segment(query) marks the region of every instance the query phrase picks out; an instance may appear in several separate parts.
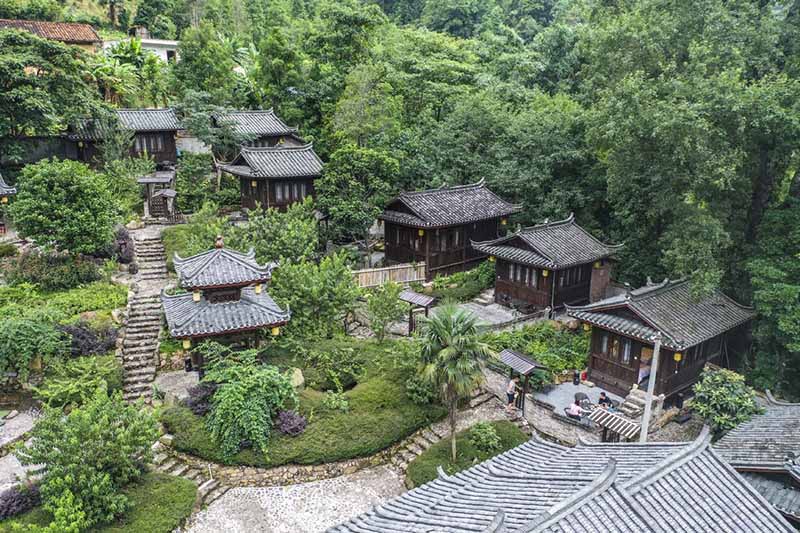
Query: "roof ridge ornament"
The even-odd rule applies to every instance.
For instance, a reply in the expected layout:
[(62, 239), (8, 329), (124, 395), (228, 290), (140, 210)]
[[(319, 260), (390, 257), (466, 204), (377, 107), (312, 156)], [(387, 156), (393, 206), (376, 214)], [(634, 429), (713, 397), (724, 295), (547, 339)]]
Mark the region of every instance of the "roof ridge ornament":
[(215, 241), (214, 246), (217, 249), (223, 249), (224, 247), (224, 239), (223, 235), (219, 234), (216, 237)]
[(499, 508), (492, 521), (482, 533), (505, 533), (508, 531), (505, 525), (505, 521), (506, 513), (501, 509)]

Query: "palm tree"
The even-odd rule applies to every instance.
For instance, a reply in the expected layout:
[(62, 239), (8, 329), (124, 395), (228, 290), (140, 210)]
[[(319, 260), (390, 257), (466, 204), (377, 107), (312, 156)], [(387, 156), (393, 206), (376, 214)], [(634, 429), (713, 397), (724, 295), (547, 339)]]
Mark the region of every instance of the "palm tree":
[(494, 354), (488, 346), (478, 340), (477, 319), (473, 314), (452, 304), (445, 304), (431, 317), (423, 320), (423, 345), (421, 355), (420, 375), (438, 390), (442, 400), (447, 408), (450, 427), (452, 461), (456, 462), (456, 419), (459, 400), (469, 395), (483, 380), (482, 366), (485, 360)]

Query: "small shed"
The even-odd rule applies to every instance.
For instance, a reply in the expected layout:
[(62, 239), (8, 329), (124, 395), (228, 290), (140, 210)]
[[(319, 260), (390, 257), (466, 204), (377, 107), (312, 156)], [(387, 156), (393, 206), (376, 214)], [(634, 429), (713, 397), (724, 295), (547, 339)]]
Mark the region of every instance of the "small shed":
[(426, 317), (429, 315), (429, 311), (435, 301), (435, 298), (427, 295), (417, 293), (411, 290), (406, 289), (401, 292), (398, 297), (403, 302), (409, 303), (409, 330), (409, 336), (416, 328), (416, 322), (414, 318), (414, 313), (415, 309), (422, 308)]
[(640, 424), (629, 419), (619, 414), (600, 407), (597, 407), (588, 414), (588, 419), (595, 423), (602, 428), (602, 442), (620, 442), (621, 440), (630, 442), (639, 435), (641, 428)]
[(137, 183), (144, 186), (145, 191), (144, 210), (144, 218), (171, 216), (174, 212), (174, 200), (176, 193), (174, 188), (176, 174), (175, 170), (170, 169), (168, 170), (158, 170), (152, 173), (138, 178)]
[(536, 369), (545, 370), (548, 368), (525, 355), (510, 349), (504, 349), (499, 355), (500, 361), (511, 369), (509, 374), (509, 378), (514, 377), (515, 373), (522, 378), (521, 394), (518, 394), (515, 404), (517, 408), (521, 409), (524, 416), (525, 404), (525, 395), (530, 392), (529, 379)]

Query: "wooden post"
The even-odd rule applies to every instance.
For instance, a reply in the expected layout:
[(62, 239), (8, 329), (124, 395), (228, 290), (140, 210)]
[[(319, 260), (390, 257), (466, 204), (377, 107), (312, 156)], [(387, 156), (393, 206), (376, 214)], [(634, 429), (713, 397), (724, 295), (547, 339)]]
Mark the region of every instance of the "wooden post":
[(660, 331), (655, 337), (655, 343), (652, 363), (651, 366), (651, 373), (649, 377), (647, 395), (646, 393), (645, 405), (640, 434), (640, 443), (646, 443), (649, 428), (652, 406), (653, 395), (657, 378), (657, 373), (660, 356), (661, 341), (662, 339)]

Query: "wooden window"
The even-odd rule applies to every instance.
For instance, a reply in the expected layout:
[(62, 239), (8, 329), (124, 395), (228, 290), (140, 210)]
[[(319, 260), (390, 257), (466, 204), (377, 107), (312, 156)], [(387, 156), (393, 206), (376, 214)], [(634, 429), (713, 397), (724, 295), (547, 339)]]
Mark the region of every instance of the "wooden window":
[(283, 189), (282, 184), (279, 182), (275, 184), (275, 190), (276, 202), (281, 204), (284, 200)]
[(303, 181), (300, 185), (300, 191), (301, 199), (304, 199), (307, 195), (307, 184), (304, 182)]
[(626, 365), (630, 363), (631, 355), (631, 340), (626, 338), (622, 342), (622, 363)]
[(603, 332), (601, 336), (600, 343), (600, 353), (605, 354), (609, 353), (608, 352), (609, 333)]
[(620, 339), (615, 335), (612, 339), (611, 344), (610, 357), (615, 359), (619, 359), (620, 355)]
[(719, 335), (707, 341), (709, 345), (707, 355), (710, 358), (712, 358), (720, 353), (721, 347), (722, 336)]
[(531, 281), (530, 286), (534, 288), (537, 288), (538, 284), (538, 270), (534, 268), (531, 268)]
[(515, 264), (513, 263), (509, 263), (509, 279), (510, 281), (514, 281), (515, 277)]

